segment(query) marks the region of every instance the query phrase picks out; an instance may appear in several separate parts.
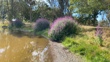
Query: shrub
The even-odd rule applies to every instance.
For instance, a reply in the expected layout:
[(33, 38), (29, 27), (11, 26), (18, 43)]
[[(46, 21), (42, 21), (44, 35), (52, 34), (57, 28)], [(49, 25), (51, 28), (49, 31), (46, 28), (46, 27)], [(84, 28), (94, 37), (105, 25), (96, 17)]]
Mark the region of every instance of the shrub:
[(49, 21), (47, 19), (41, 18), (37, 20), (36, 21), (36, 22), (33, 28), (34, 30), (34, 32), (41, 31), (46, 29), (49, 28)]
[(10, 27), (14, 28), (12, 27), (19, 28), (20, 28), (24, 25), (21, 20), (17, 19), (15, 19), (11, 22)]
[(62, 17), (55, 20), (53, 24), (52, 24), (48, 34), (51, 40), (57, 41), (61, 40), (66, 36), (74, 35), (77, 34), (78, 30), (77, 26), (78, 28), (78, 26), (74, 19), (72, 17), (66, 16), (64, 17)]

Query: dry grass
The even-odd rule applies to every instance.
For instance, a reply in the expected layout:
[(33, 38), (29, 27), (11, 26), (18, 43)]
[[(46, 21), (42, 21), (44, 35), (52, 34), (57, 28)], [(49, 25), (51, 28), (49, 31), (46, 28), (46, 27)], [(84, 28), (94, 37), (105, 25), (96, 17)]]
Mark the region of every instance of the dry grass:
[(103, 29), (103, 33), (102, 37), (104, 42), (104, 46), (108, 48), (110, 51), (110, 28), (105, 28)]
[[(103, 42), (104, 47), (110, 50), (110, 27), (101, 27), (103, 28), (103, 32), (102, 36)], [(95, 38), (96, 37), (95, 34), (96, 29), (95, 31), (96, 27), (90, 26), (80, 26), (85, 30), (82, 32), (85, 36), (86, 35), (91, 38)]]

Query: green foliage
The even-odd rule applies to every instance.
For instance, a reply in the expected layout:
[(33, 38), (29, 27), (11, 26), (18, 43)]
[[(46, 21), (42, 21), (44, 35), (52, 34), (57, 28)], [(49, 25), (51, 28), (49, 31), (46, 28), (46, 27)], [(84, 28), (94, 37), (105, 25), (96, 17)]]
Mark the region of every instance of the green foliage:
[[(100, 49), (98, 45), (96, 44), (90, 43), (92, 44), (87, 43), (88, 41), (91, 42), (89, 41), (94, 41), (96, 40), (92, 38), (90, 39), (89, 40), (87, 36), (83, 36), (85, 37), (70, 38), (67, 37), (62, 43), (62, 44), (68, 48), (69, 48), (70, 51), (78, 54), (86, 58), (87, 59), (86, 62), (110, 62), (110, 58), (109, 60), (110, 56), (109, 55), (110, 53), (108, 51)], [(86, 41), (87, 41), (87, 42), (86, 43)]]
[(109, 21), (105, 20), (107, 21), (100, 21), (99, 23), (101, 27), (106, 27), (110, 26), (110, 21), (109, 23), (110, 19)]
[[(12, 18), (19, 18), (23, 20), (24, 19), (29, 19), (29, 13), (30, 9), (25, 1), (21, 0), (19, 2), (17, 1), (12, 1), (14, 2), (10, 1), (7, 0), (7, 10), (6, 15), (7, 13), (7, 18), (10, 22)], [(10, 5), (10, 3), (11, 3), (11, 4)]]
[(37, 10), (36, 10), (32, 12), (32, 16), (36, 16), (32, 18), (32, 21), (34, 21), (39, 18), (45, 18), (52, 22), (54, 22), (52, 21), (56, 19), (56, 18), (61, 16), (60, 11), (58, 8), (50, 8), (47, 4), (43, 4), (43, 5), (38, 6)]
[[(106, 1), (100, 0), (101, 1), (97, 0), (70, 0), (70, 5), (71, 3), (70, 10), (76, 9), (74, 8), (78, 8), (76, 12), (78, 12), (88, 14), (93, 14), (94, 11), (97, 11), (102, 10), (100, 11), (108, 9), (107, 7), (108, 5)], [(102, 6), (102, 4), (103, 4), (103, 5)], [(107, 6), (106, 7), (106, 5), (107, 5)]]
[(36, 10), (32, 12), (32, 16), (36, 16), (32, 18), (32, 21), (34, 21), (39, 18), (45, 18), (49, 20), (53, 20), (54, 15), (55, 17), (53, 10), (46, 5), (47, 4), (43, 4), (39, 6), (38, 6), (37, 10)]
[[(101, 1), (97, 0), (70, 0), (70, 5), (69, 9), (72, 11), (74, 12), (72, 13), (77, 13), (82, 15), (86, 15), (82, 17), (85, 17), (85, 16), (89, 18), (89, 20), (87, 19), (85, 20), (90, 21), (93, 22), (90, 24), (96, 25), (97, 24), (97, 20), (96, 19), (99, 13), (100, 15), (102, 11), (105, 11), (110, 9), (109, 7), (110, 7), (109, 3), (104, 0), (99, 0)], [(84, 19), (86, 18), (82, 18)]]
[[(50, 5), (51, 8), (58, 8), (59, 9), (59, 13), (56, 12), (58, 16), (59, 14), (60, 17), (66, 15), (71, 16), (73, 14), (69, 12), (71, 12), (68, 8), (70, 4), (69, 5), (69, 0), (62, 0), (64, 1), (60, 0), (47, 0), (47, 1)], [(57, 4), (56, 5), (56, 3), (57, 3)]]
[(42, 31), (36, 32), (36, 35), (40, 36), (44, 36), (48, 38), (48, 30), (50, 29), (47, 29)]

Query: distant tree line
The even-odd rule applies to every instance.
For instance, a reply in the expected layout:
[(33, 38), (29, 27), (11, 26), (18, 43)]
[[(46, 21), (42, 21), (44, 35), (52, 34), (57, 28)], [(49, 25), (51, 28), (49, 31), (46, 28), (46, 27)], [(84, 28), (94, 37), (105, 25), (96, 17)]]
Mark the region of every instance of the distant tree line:
[(99, 14), (101, 14), (102, 11), (105, 12), (107, 20), (108, 20), (108, 23), (110, 23), (110, 1), (108, 0), (46, 0), (46, 2), (45, 2), (41, 0), (37, 1), (39, 0), (0, 0), (0, 18), (6, 18), (10, 21), (13, 18), (19, 18), (19, 19), (27, 21), (32, 22), (39, 18), (46, 18), (51, 21), (52, 21), (57, 18), (59, 17), (66, 16), (73, 16), (74, 14), (78, 15), (73, 17), (81, 24), (90, 25), (94, 25), (94, 26), (98, 24), (97, 18)]

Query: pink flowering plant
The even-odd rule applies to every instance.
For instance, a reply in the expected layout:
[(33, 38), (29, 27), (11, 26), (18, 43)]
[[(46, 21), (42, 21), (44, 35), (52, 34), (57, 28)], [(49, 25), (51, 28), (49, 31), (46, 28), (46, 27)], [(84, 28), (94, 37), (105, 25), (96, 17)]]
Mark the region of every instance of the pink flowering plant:
[(102, 37), (102, 32), (103, 34), (102, 30), (102, 26), (101, 28), (99, 24), (96, 28), (96, 32), (95, 35), (99, 37)]
[(104, 46), (101, 44), (103, 43), (102, 34), (103, 34), (102, 27), (101, 28), (99, 24), (96, 28), (95, 36), (96, 35), (98, 37), (100, 46)]
[(52, 24), (48, 33), (48, 37), (49, 36), (51, 40), (57, 41), (61, 40), (66, 36), (75, 35), (78, 31), (77, 32), (78, 28), (77, 29), (78, 26), (76, 22), (72, 17), (66, 16), (64, 17), (62, 17), (55, 20), (53, 24)]

